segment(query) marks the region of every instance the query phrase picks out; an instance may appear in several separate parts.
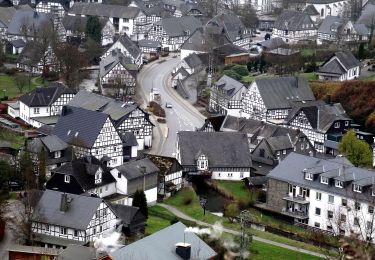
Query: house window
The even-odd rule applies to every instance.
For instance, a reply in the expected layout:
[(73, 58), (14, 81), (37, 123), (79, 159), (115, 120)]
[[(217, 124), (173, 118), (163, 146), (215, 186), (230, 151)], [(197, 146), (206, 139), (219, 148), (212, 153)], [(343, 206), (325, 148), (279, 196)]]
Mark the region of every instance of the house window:
[(39, 112), (39, 108), (34, 108), (34, 114), (39, 114), (40, 110)]
[(334, 127), (335, 128), (340, 128), (340, 122), (335, 122)]
[(328, 219), (332, 219), (333, 217), (333, 211), (327, 211), (327, 215)]
[(305, 175), (305, 179), (308, 180), (313, 180), (313, 174), (311, 173), (306, 173)]
[(359, 211), (361, 208), (361, 204), (359, 202), (355, 202), (355, 210)]
[(354, 222), (353, 222), (355, 227), (356, 225), (358, 228), (359, 224), (359, 219), (356, 217), (354, 217)]
[(340, 221), (342, 222), (346, 222), (346, 215), (345, 214), (341, 214), (340, 217)]
[(372, 196), (375, 196), (375, 189), (373, 187), (371, 192)]
[(347, 205), (347, 199), (342, 199), (342, 206), (346, 207)]
[(282, 152), (284, 156), (286, 154), (286, 150), (284, 150)]
[(318, 192), (316, 192), (316, 200), (321, 201), (322, 193)]
[(74, 230), (74, 237), (78, 237), (78, 231), (76, 230)]
[(67, 233), (67, 229), (64, 227), (60, 227), (60, 233), (64, 235), (68, 234)]
[(100, 168), (95, 174), (95, 184), (100, 184), (102, 181), (102, 172)]
[(244, 172), (240, 172), (240, 178), (243, 178), (244, 176)]
[(335, 180), (335, 186), (341, 188), (343, 188), (343, 181), (337, 180)]
[(349, 121), (345, 121), (345, 126), (349, 126)]
[(358, 192), (361, 193), (362, 191), (362, 186), (361, 186), (357, 184), (353, 184), (353, 190), (354, 192)]
[(321, 183), (323, 184), (327, 184), (328, 186), (328, 178), (327, 177), (323, 177), (322, 175), (321, 179)]
[(45, 224), (45, 231), (48, 232), (50, 231), (50, 228), (48, 224)]
[(129, 21), (129, 19), (127, 18), (123, 18), (123, 22), (126, 23), (130, 22)]
[(265, 155), (265, 150), (264, 149), (260, 149), (259, 157), (260, 155), (260, 157), (264, 157)]
[(372, 230), (373, 223), (371, 222), (373, 221), (367, 221), (366, 226), (367, 230)]
[(108, 191), (108, 185), (105, 186), (105, 191)]
[(64, 181), (66, 182), (64, 183), (70, 183), (70, 175), (65, 175)]
[(328, 203), (332, 203), (330, 204), (334, 203), (334, 196), (333, 195), (329, 195), (328, 198)]
[(302, 142), (301, 146), (301, 150), (304, 150), (304, 144)]
[(368, 208), (368, 213), (373, 214), (374, 212), (374, 206), (369, 205)]
[(121, 178), (121, 174), (122, 173), (118, 172), (118, 178)]
[(320, 228), (320, 223), (316, 222), (315, 221), (314, 225), (316, 228)]
[(319, 216), (321, 215), (321, 209), (317, 207), (315, 209), (315, 214)]
[(61, 151), (58, 151), (54, 152), (54, 158), (60, 158), (61, 156)]

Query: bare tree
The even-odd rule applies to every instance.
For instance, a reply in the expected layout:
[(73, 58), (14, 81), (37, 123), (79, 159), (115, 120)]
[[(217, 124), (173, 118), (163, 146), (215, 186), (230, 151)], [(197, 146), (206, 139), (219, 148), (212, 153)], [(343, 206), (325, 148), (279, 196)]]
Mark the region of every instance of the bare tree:
[(17, 74), (15, 77), (15, 84), (20, 93), (22, 93), (24, 88), (28, 85), (29, 81), (28, 76), (24, 74)]

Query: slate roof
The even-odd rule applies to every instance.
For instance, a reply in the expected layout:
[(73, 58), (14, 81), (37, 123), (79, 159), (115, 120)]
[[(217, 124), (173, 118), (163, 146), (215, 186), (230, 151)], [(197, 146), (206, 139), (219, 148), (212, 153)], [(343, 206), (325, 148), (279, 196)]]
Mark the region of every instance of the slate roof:
[(16, 39), (18, 40), (14, 40), (10, 41), (10, 44), (16, 48), (22, 48), (26, 46), (26, 43), (21, 39)]
[(112, 50), (111, 54), (107, 55), (105, 59), (100, 62), (100, 77), (103, 77), (109, 73), (116, 65), (121, 64), (121, 66), (125, 68), (134, 79), (136, 78), (138, 72), (138, 68), (137, 65), (132, 63), (130, 58), (125, 56), (119, 49), (115, 49), (117, 50)]
[(164, 156), (154, 155), (150, 154), (146, 154), (146, 157), (150, 159), (155, 165), (159, 170), (159, 176), (164, 176), (181, 171), (183, 170), (182, 166), (179, 163), (176, 158)]
[(306, 3), (311, 4), (327, 4), (341, 2), (338, 0), (306, 0)]
[(368, 170), (361, 168), (351, 166), (332, 160), (323, 159), (299, 154), (292, 152), (273, 169), (267, 176), (270, 179), (275, 179), (303, 187), (324, 191), (331, 194), (336, 194), (343, 197), (351, 197), (358, 201), (365, 201), (373, 203), (373, 198), (371, 195), (371, 189), (368, 190), (362, 193), (354, 192), (352, 190), (352, 185), (348, 184), (343, 188), (339, 188), (332, 184), (328, 185), (320, 183), (320, 179), (312, 181), (304, 179), (304, 170), (309, 171), (319, 167), (321, 170), (317, 172), (318, 175), (323, 174), (332, 178), (336, 178), (340, 176), (340, 174), (352, 174), (354, 180), (353, 183), (372, 186), (375, 175), (375, 171)]
[(45, 190), (43, 194), (36, 206), (33, 213), (32, 218), (35, 221), (59, 226), (68, 227), (75, 229), (82, 230), (86, 230), (89, 224), (100, 204), (103, 200), (99, 198), (87, 196), (71, 194), (68, 194), (68, 198), (72, 198), (71, 199), (68, 210), (65, 212), (60, 211), (61, 200), (62, 192), (60, 192), (49, 190)]
[(91, 148), (94, 144), (96, 140), (106, 121), (110, 117), (106, 114), (101, 112), (92, 111), (82, 108), (70, 106), (63, 106), (62, 113), (53, 130), (53, 134), (57, 135), (61, 139), (67, 143), (82, 147)]
[(373, 18), (375, 14), (375, 3), (371, 4), (367, 4), (362, 11), (361, 15), (357, 21), (357, 23), (361, 24), (365, 24), (368, 28), (371, 28), (371, 26), (373, 23)]
[(57, 257), (56, 260), (79, 259), (82, 260), (91, 260), (96, 259), (96, 254), (94, 249), (86, 246), (70, 244), (72, 245), (69, 245), (64, 249), (62, 251)]
[(221, 115), (217, 116), (215, 116), (209, 117), (205, 119), (205, 122), (201, 129), (202, 130), (204, 129), (206, 125), (211, 124), (215, 132), (216, 131), (220, 131), (222, 125), (226, 117), (227, 116)]
[[(275, 22), (274, 27), (275, 28), (281, 30), (286, 30), (295, 31), (306, 30), (306, 28), (302, 28), (302, 25), (311, 24), (313, 24), (313, 23), (310, 17), (307, 13), (291, 10), (283, 10), (281, 14), (280, 14)], [(310, 27), (307, 29), (312, 30), (316, 29), (314, 24), (313, 26), (314, 27)]]
[(276, 49), (280, 47), (285, 46), (286, 44), (283, 40), (282, 38), (278, 37), (274, 38), (272, 38), (268, 40), (263, 41), (259, 43), (256, 44), (259, 45), (268, 50), (271, 50)]
[[(349, 51), (348, 50), (346, 51), (339, 51), (330, 57), (327, 61), (322, 64), (318, 71), (320, 73), (327, 73), (341, 75), (345, 73), (350, 69), (357, 67), (361, 65), (360, 61), (356, 59), (354, 55)], [(334, 59), (335, 56), (338, 59)]]
[(9, 22), (8, 29), (8, 34), (15, 35), (25, 35), (25, 31), (23, 28), (26, 24), (28, 27), (26, 31), (27, 36), (34, 36), (35, 30), (39, 28), (43, 23), (52, 21), (52, 14), (42, 13), (37, 13), (32, 10), (17, 10), (15, 14), (12, 17), (11, 21)]
[(141, 55), (141, 51), (139, 47), (126, 35), (120, 35), (120, 36), (117, 41), (119, 41), (126, 49), (133, 58), (136, 59)]
[(203, 52), (208, 52), (212, 50), (212, 49), (220, 46), (223, 45), (231, 43), (230, 39), (228, 37), (225, 33), (219, 32), (212, 32), (206, 25), (205, 27), (201, 27), (196, 29), (182, 45), (181, 48), (183, 50), (193, 50)]
[(91, 16), (106, 17), (111, 18), (109, 17), (125, 18), (132, 19), (137, 17), (141, 11), (139, 8), (119, 5), (111, 5), (95, 3), (84, 3), (76, 2), (69, 11), (69, 13), (76, 14)]
[(0, 8), (0, 20), (2, 24), (6, 27), (8, 27), (11, 20), (13, 16), (16, 12), (16, 8), (12, 6), (13, 7), (4, 7)]
[(27, 151), (34, 153), (38, 153), (41, 152), (43, 147), (45, 147), (46, 151), (50, 152), (51, 153), (58, 151), (62, 151), (68, 148), (68, 144), (63, 141), (58, 137), (55, 135), (49, 135), (44, 137), (36, 138), (32, 139), (31, 141), (27, 143)]
[[(112, 175), (107, 167), (99, 160), (93, 156), (87, 156), (68, 162), (61, 166), (52, 170), (52, 173), (75, 176), (74, 177), (85, 192), (86, 191), (102, 186), (112, 183), (116, 182), (115, 178)], [(100, 168), (102, 169), (102, 182), (95, 185), (95, 174)], [(50, 187), (51, 189), (54, 187)], [(47, 184), (48, 187), (48, 181)]]
[(108, 205), (117, 217), (122, 220), (123, 224), (124, 224), (127, 226), (130, 224), (137, 213), (138, 211), (139, 213), (139, 208), (137, 207), (130, 206), (118, 204), (110, 203)]
[(44, 52), (43, 54), (41, 47), (33, 41), (29, 40), (31, 41), (28, 41), (22, 50), (17, 59), (17, 63), (31, 65), (29, 64), (34, 65), (38, 64), (41, 60), (43, 56)]
[(336, 35), (338, 31), (344, 22), (343, 18), (341, 18), (337, 16), (326, 16), (326, 17), (322, 22), (318, 29), (318, 33), (322, 33), (332, 35)]
[(123, 147), (127, 147), (138, 146), (138, 144), (137, 140), (135, 136), (132, 132), (122, 132), (120, 133), (119, 134), (121, 139), (123, 143)]
[(351, 120), (347, 115), (340, 103), (331, 104), (327, 104), (321, 100), (316, 102), (310, 102), (303, 104), (296, 104), (292, 109), (286, 119), (286, 122), (291, 122), (296, 116), (302, 112), (305, 114), (310, 123), (312, 128), (324, 133), (328, 131), (334, 122), (338, 120), (346, 120), (350, 121)]
[(251, 161), (247, 137), (247, 135), (242, 133), (224, 132), (195, 132), (183, 131), (178, 133), (178, 144), (180, 149), (181, 159), (181, 166), (196, 166), (196, 157), (198, 153), (202, 153), (208, 157), (209, 167), (251, 167)]
[[(79, 107), (89, 110), (94, 111), (99, 111), (106, 114), (110, 116), (113, 121), (114, 121), (116, 126), (121, 123), (123, 119), (130, 115), (132, 112), (138, 108), (140, 109), (137, 104), (126, 104), (123, 102), (107, 97), (84, 90), (80, 90), (70, 102), (69, 104), (70, 106)], [(146, 119), (148, 119), (148, 115), (146, 112), (145, 115)]]
[(152, 162), (150, 159), (146, 158), (138, 160), (127, 162), (122, 165), (115, 167), (128, 181), (131, 180), (143, 177), (144, 175), (142, 171), (142, 167), (145, 167), (145, 175), (148, 175), (157, 173), (159, 170)]
[(19, 98), (19, 101), (30, 107), (43, 107), (52, 105), (54, 102), (64, 94), (75, 94), (75, 91), (60, 83), (61, 84), (55, 84), (48, 87), (39, 87), (23, 95)]
[(315, 5), (311, 5), (311, 4), (307, 6), (306, 7), (303, 11), (304, 12), (311, 16), (317, 15), (321, 15), (319, 13), (314, 6)]
[(224, 75), (215, 83), (215, 84), (217, 88), (225, 93), (227, 99), (231, 99), (235, 94), (243, 88), (247, 88), (242, 83), (228, 76)]
[(212, 259), (218, 254), (194, 233), (190, 232), (185, 232), (186, 226), (180, 222), (178, 222), (153, 234), (108, 254), (113, 260), (132, 259), (152, 259), (175, 260), (181, 259), (175, 252), (176, 244), (180, 242), (184, 242), (184, 236), (185, 238), (185, 242), (191, 244), (191, 259)]
[(186, 16), (182, 17), (177, 17), (165, 18), (160, 21), (156, 22), (155, 25), (159, 25), (163, 28), (165, 33), (170, 37), (176, 37), (188, 35), (187, 32), (188, 31), (192, 33), (198, 28), (202, 26), (202, 24), (200, 20), (192, 16)]
[(161, 43), (157, 41), (147, 39), (143, 39), (138, 41), (138, 45), (140, 48), (145, 47), (143, 48), (147, 47), (152, 48), (157, 48), (161, 47)]
[(193, 53), (188, 56), (184, 58), (184, 60), (189, 67), (191, 68), (195, 68), (201, 65), (202, 65), (202, 61), (199, 56), (198, 54), (194, 53)]
[(237, 40), (239, 38), (237, 37), (245, 36), (245, 32), (246, 28), (240, 19), (236, 14), (228, 12), (224, 12), (226, 13), (221, 13), (212, 18), (211, 20), (207, 22), (206, 26), (210, 26), (217, 27), (217, 30), (222, 31), (224, 30), (229, 39), (233, 42)]
[(291, 141), (290, 137), (286, 136), (275, 136), (273, 137), (269, 137), (265, 139), (265, 140), (273, 153), (274, 153), (277, 151), (289, 149), (293, 149), (293, 145)]
[(307, 80), (302, 77), (282, 77), (276, 78), (277, 77), (273, 78), (256, 79), (255, 82), (258, 88), (260, 94), (267, 109), (283, 109), (291, 107), (291, 102), (296, 101), (303, 101), (316, 100), (309, 85)]

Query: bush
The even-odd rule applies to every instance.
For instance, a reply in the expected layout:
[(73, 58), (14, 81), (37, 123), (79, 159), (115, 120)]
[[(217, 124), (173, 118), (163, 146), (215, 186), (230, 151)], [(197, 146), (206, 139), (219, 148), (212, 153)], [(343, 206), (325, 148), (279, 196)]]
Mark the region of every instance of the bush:
[(157, 121), (159, 123), (164, 123), (165, 124), (166, 123), (166, 119), (162, 118), (158, 118)]
[(150, 107), (149, 110), (151, 112), (155, 115), (159, 117), (164, 117), (166, 116), (165, 111), (159, 104), (153, 101), (152, 100), (149, 104)]
[(17, 73), (18, 69), (16, 68), (12, 68), (8, 69), (5, 69), (5, 73), (10, 76), (13, 76)]
[(175, 215), (174, 218), (170, 220), (170, 224), (172, 225), (180, 221), (179, 220)]
[(194, 194), (190, 192), (185, 192), (183, 195), (183, 204), (186, 205), (190, 205), (192, 202), (194, 198)]
[(234, 71), (232, 70), (226, 70), (222, 73), (225, 75), (232, 78), (237, 80), (241, 80), (242, 77)]
[(226, 65), (225, 65), (223, 70), (230, 70), (237, 64), (228, 64)]
[(232, 202), (225, 207), (224, 212), (224, 216), (228, 218), (230, 222), (232, 222), (233, 223), (235, 218), (239, 215), (239, 208), (237, 204), (238, 203)]
[(234, 66), (233, 66), (232, 70), (236, 73), (241, 76), (246, 76), (250, 73), (249, 72), (247, 68), (247, 66), (243, 65), (236, 65)]

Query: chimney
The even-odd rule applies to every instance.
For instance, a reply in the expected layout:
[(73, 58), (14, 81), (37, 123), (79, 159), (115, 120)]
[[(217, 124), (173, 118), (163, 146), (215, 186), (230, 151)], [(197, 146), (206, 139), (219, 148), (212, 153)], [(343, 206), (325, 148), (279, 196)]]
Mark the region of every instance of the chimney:
[(191, 255), (191, 245), (187, 243), (183, 243), (181, 242), (176, 244), (176, 254), (182, 258), (182, 259), (186, 260), (190, 259)]
[(63, 193), (62, 195), (61, 193), (60, 209), (61, 212), (67, 212), (68, 210), (68, 197), (66, 193)]

